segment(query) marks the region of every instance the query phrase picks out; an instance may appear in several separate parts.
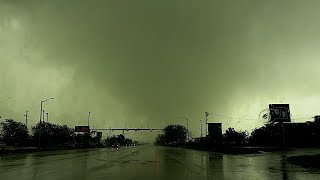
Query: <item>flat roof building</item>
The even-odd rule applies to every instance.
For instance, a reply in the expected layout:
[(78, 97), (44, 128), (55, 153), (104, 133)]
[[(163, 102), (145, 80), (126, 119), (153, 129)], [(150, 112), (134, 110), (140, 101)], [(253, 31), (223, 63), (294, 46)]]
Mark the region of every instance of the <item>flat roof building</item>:
[(215, 144), (218, 144), (222, 142), (222, 123), (208, 123), (208, 135), (207, 137), (210, 141), (211, 142)]

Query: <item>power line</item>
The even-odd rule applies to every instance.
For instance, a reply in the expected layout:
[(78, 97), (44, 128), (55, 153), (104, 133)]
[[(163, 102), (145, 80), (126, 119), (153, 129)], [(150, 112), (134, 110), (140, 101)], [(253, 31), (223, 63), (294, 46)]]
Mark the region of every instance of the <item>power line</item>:
[(307, 117), (303, 118), (294, 118), (290, 120), (295, 120), (308, 119), (315, 118), (313, 117)]
[(245, 118), (235, 117), (223, 115), (216, 114), (212, 114), (210, 115), (216, 116), (228, 118), (233, 119), (247, 120), (260, 120), (258, 119), (253, 119)]
[[(216, 114), (212, 114), (210, 115), (221, 117), (233, 119), (246, 120), (262, 120), (260, 119), (254, 119), (246, 118), (236, 117), (224, 115)], [(290, 119), (293, 120), (299, 120), (308, 119), (315, 118), (313, 117), (309, 117), (311, 116), (307, 117), (295, 118)]]

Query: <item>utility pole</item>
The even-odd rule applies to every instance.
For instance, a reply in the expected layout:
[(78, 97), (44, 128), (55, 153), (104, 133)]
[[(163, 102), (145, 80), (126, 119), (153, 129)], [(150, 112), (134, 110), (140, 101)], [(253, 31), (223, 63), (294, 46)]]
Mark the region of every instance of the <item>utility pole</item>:
[[(90, 116), (91, 112), (89, 112), (88, 117), (88, 129), (89, 133), (88, 131), (89, 137), (91, 137), (90, 124)], [(89, 140), (89, 145), (90, 143), (90, 138)]]
[(189, 119), (187, 117), (187, 132), (188, 130), (187, 139), (189, 143), (190, 135), (190, 134), (188, 126), (188, 121)]
[(40, 114), (40, 125), (42, 121), (42, 117), (43, 105), (43, 101), (41, 101)]
[(125, 123), (125, 127), (123, 131), (123, 135), (125, 136), (126, 126), (126, 121)]
[(48, 121), (48, 112), (46, 113), (47, 117), (47, 123)]
[(28, 129), (27, 122), (28, 124), (28, 112), (30, 112), (26, 110), (26, 114), (24, 115), (26, 118), (26, 129)]
[(126, 131), (126, 122), (124, 122), (124, 130), (122, 132), (123, 136)]
[(200, 120), (200, 128), (201, 138), (202, 136), (202, 120)]
[(88, 117), (88, 124), (90, 130), (90, 116), (91, 112), (89, 112)]

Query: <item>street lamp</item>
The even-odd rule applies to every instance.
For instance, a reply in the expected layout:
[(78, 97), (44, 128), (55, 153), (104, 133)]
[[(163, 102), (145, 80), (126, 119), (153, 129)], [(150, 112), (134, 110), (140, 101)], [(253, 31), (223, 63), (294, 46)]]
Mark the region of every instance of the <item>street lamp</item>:
[(42, 121), (45, 122), (45, 110), (42, 110)]
[[(26, 117), (25, 121), (26, 119), (26, 129), (28, 129), (28, 112), (30, 112), (26, 110), (26, 114), (24, 116)], [(0, 116), (0, 118), (1, 118), (1, 117)]]
[(41, 134), (41, 130), (42, 120), (43, 104), (44, 102), (55, 99), (52, 97), (53, 98), (49, 98), (45, 100), (41, 100), (41, 104), (40, 102), (41, 106), (40, 111), (40, 117), (39, 132), (39, 138), (38, 147), (40, 150), (40, 143), (41, 137), (40, 139)]
[(41, 105), (40, 118), (40, 124), (42, 119), (43, 103), (50, 100), (51, 100), (55, 99), (53, 97), (45, 100), (43, 100), (41, 101)]
[(209, 113), (207, 112), (205, 112), (206, 120), (206, 137), (208, 134), (208, 126), (207, 128), (208, 124), (208, 119)]

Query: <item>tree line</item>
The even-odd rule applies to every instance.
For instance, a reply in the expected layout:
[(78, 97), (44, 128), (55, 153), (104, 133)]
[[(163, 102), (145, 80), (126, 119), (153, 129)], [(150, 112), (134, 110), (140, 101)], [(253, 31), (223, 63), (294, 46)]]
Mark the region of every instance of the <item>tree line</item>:
[[(247, 131), (238, 131), (231, 127), (226, 130), (221, 136), (220, 145), (239, 145), (262, 146), (280, 146), (301, 147), (316, 146), (320, 146), (320, 122), (311, 122), (307, 123), (303, 123), (281, 124), (267, 124), (261, 127), (254, 129), (251, 134)], [(158, 135), (155, 141), (155, 145), (174, 145), (185, 144), (187, 139), (188, 130), (184, 126), (178, 125), (169, 125), (164, 128), (163, 134)], [(208, 143), (208, 140), (204, 140), (204, 143)]]
[[(180, 144), (185, 143), (187, 139), (187, 135), (190, 133), (188, 131), (184, 126), (180, 125), (169, 125), (164, 128), (163, 133), (163, 134), (158, 135), (155, 141), (156, 146), (157, 145), (169, 145)], [(223, 143), (236, 144), (245, 144), (247, 141), (249, 136), (247, 131), (237, 131), (233, 128), (228, 128), (221, 138)]]
[(0, 135), (0, 142), (4, 142), (7, 146), (24, 147), (38, 147), (39, 143), (39, 134), (40, 136), (40, 144), (42, 148), (81, 148), (104, 147), (110, 146), (116, 143), (122, 145), (131, 144), (136, 142), (130, 139), (125, 138), (122, 134), (113, 136), (103, 140), (102, 141), (102, 137), (97, 136), (93, 137), (88, 133), (76, 133), (73, 128), (71, 128), (66, 125), (61, 125), (45, 122), (39, 123), (32, 127), (30, 133), (25, 125), (12, 119), (7, 119), (0, 123), (1, 128)]

